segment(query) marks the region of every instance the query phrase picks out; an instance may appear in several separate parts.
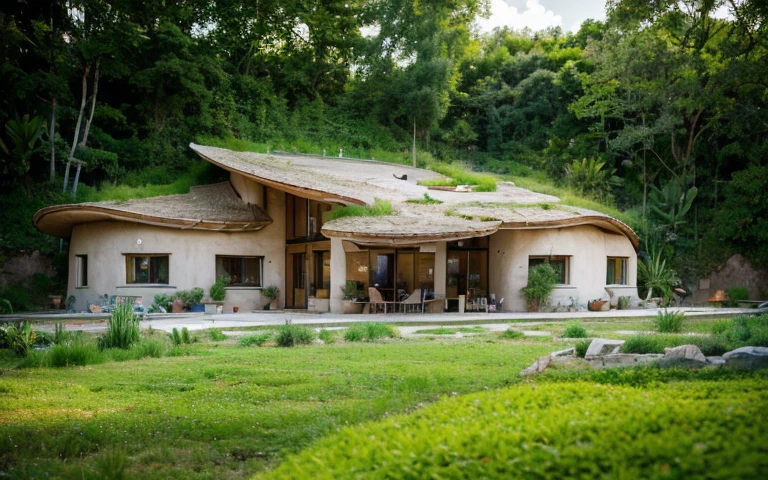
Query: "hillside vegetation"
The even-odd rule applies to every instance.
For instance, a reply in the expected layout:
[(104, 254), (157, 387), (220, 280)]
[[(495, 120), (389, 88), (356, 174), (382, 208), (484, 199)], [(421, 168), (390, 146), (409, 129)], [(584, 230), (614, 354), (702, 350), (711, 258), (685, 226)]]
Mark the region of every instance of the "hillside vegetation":
[(739, 251), (760, 266), (768, 265), (768, 199), (763, 190), (768, 181), (768, 108), (764, 80), (768, 75), (766, 6), (759, 1), (725, 2), (619, 0), (609, 3), (606, 22), (588, 20), (575, 32), (500, 29), (482, 36), (473, 31), (472, 22), (483, 10), (483, 3), (465, 0), (416, 3), (403, 0), (332, 0), (316, 6), (226, 2), (190, 2), (186, 7), (160, 2), (133, 4), (97, 0), (85, 2), (13, 3), (0, 12), (1, 91), (6, 92), (0, 112), (0, 256), (31, 250), (58, 251), (59, 243), (35, 233), (28, 220), (40, 206), (71, 201), (89, 201), (184, 192), (190, 184), (217, 181), (221, 174), (200, 165), (188, 147), (191, 141), (241, 150), (314, 153), (409, 163), (414, 133), (419, 165), (459, 175), (464, 171), (491, 172), (526, 188), (560, 196), (565, 203), (604, 211), (627, 221), (643, 238), (641, 257), (651, 264), (665, 264), (675, 278), (691, 281)]

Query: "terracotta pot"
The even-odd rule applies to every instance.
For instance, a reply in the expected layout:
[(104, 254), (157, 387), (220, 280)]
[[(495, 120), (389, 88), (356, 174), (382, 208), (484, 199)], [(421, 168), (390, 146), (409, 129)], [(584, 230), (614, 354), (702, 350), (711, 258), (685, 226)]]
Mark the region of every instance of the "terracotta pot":
[(239, 311), (239, 306), (233, 306), (233, 313), (238, 313)]
[(601, 300), (597, 300), (589, 302), (588, 303), (588, 309), (591, 311), (602, 311), (604, 306), (609, 301)]
[(51, 297), (52, 304), (54, 309), (58, 309), (57, 310), (61, 308), (61, 297), (57, 296), (53, 296), (55, 297)]
[(540, 301), (537, 299), (533, 299), (528, 301), (527, 308), (528, 312), (538, 312), (540, 308)]

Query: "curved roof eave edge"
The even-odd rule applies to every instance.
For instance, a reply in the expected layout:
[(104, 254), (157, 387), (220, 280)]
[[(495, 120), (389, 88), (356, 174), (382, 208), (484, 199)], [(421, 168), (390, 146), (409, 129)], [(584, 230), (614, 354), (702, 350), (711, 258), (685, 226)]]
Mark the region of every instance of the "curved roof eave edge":
[[(130, 222), (183, 230), (190, 229), (209, 231), (217, 231), (238, 232), (257, 231), (272, 223), (272, 220), (246, 222), (232, 221), (213, 221), (209, 220), (163, 217), (126, 212), (121, 210), (78, 204), (65, 204), (46, 207), (37, 211), (33, 217), (33, 223), (36, 228), (43, 233), (62, 238), (69, 237), (75, 225), (97, 221), (109, 221)], [(100, 216), (99, 220), (70, 221), (65, 227), (49, 230), (41, 224), (46, 217), (65, 212), (71, 213), (78, 212)]]
[(202, 146), (190, 142), (189, 147), (204, 160), (223, 169), (243, 176), (247, 178), (273, 188), (305, 198), (310, 198), (326, 202), (326, 203), (335, 202), (347, 205), (351, 204), (366, 205), (365, 201), (359, 199), (336, 194), (329, 192), (289, 184), (261, 177), (250, 172), (245, 171), (220, 163), (205, 155), (196, 148)]

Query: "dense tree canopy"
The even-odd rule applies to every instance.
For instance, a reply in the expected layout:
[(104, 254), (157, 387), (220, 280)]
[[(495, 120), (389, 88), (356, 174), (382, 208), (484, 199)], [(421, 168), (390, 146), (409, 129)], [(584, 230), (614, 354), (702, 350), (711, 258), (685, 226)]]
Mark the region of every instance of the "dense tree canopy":
[[(134, 2), (98, 0), (58, 1), (11, 0), (0, 7), (0, 141), (0, 179), (6, 192), (19, 192), (31, 205), (67, 199), (52, 192), (73, 190), (77, 181), (92, 187), (107, 182), (131, 184), (168, 183), (191, 164), (188, 142), (203, 138), (236, 138), (276, 149), (347, 151), (370, 157), (385, 152), (405, 153), (415, 131), (419, 149), (444, 162), (460, 161), (511, 176), (536, 172), (587, 197), (638, 212), (635, 227), (646, 238), (657, 238), (667, 252), (674, 250), (679, 274), (692, 278), (737, 251), (768, 266), (768, 251), (748, 247), (765, 237), (765, 193), (756, 179), (764, 178), (768, 151), (768, 41), (765, 3), (754, 0), (610, 0), (606, 22), (586, 21), (578, 32), (498, 30), (483, 36), (473, 30), (472, 20), (489, 6), (483, 0), (353, 0), (301, 1), (187, 0)], [(0, 233), (0, 248), (36, 247), (36, 242), (17, 242), (15, 233)]]

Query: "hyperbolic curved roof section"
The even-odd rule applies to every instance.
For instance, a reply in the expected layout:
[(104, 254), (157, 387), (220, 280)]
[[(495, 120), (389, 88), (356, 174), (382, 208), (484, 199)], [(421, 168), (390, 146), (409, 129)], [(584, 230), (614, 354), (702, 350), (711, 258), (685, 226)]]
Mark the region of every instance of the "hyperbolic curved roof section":
[(633, 230), (625, 223), (608, 215), (586, 209), (556, 204), (522, 206), (520, 205), (502, 205), (464, 206), (456, 208), (453, 213), (466, 218), (477, 218), (494, 219), (500, 222), (500, 229), (527, 229), (560, 228), (584, 225), (592, 225), (627, 237), (636, 250), (639, 245), (639, 239)]
[(436, 217), (412, 216), (395, 216), (391, 215), (374, 217), (347, 217), (327, 222), (322, 228), (322, 233), (327, 237), (337, 237), (352, 241), (357, 244), (370, 245), (392, 245), (405, 246), (438, 241), (452, 241), (475, 237), (487, 236), (497, 231), (501, 222), (497, 221), (477, 221), (441, 215)]
[(68, 237), (76, 224), (101, 221), (121, 221), (175, 228), (235, 232), (259, 230), (273, 221), (259, 206), (245, 204), (236, 193), (229, 182), (216, 184), (192, 187), (190, 193), (124, 201), (111, 201), (88, 203), (56, 205), (41, 209), (33, 216), (33, 223), (41, 232), (60, 237)]
[(190, 148), (207, 161), (228, 171), (237, 173), (264, 185), (305, 198), (329, 203), (354, 204), (363, 205), (369, 202), (365, 190), (359, 182), (346, 182), (340, 178), (325, 174), (321, 171), (306, 169), (299, 165), (292, 163), (290, 159), (269, 155), (251, 152), (235, 152), (227, 149), (190, 144)]

